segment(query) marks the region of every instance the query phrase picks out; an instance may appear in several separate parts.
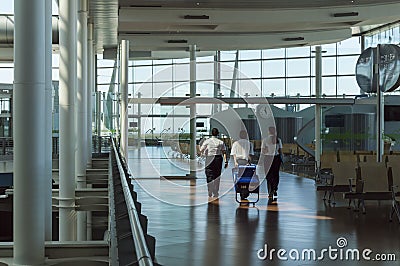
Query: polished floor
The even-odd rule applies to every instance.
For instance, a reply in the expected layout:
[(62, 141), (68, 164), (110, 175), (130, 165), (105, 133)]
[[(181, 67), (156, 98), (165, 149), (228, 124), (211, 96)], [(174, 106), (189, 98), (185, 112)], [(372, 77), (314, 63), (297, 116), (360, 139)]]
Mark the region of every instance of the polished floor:
[[(231, 173), (231, 166), (224, 171), (221, 180), (220, 198), (209, 202), (202, 163), (196, 163), (198, 170), (196, 180), (170, 179), (160, 179), (160, 176), (183, 176), (188, 173), (189, 165), (188, 160), (179, 158), (169, 150), (161, 147), (151, 147), (129, 150), (129, 164), (139, 200), (142, 204), (142, 213), (149, 217), (148, 232), (156, 238), (156, 257), (158, 264), (167, 265), (284, 265), (400, 265), (400, 225), (398, 221), (389, 222), (390, 202), (367, 202), (367, 214), (347, 209), (347, 202), (339, 198), (336, 205), (332, 206), (322, 200), (323, 192), (317, 192), (313, 180), (282, 172), (277, 202), (268, 202), (265, 182), (261, 184), (260, 199), (256, 206), (241, 206), (236, 202)], [(380, 257), (391, 261), (377, 261)], [(261, 167), (258, 172), (261, 178), (263, 173)], [(396, 260), (392, 262), (394, 254)], [(360, 257), (358, 261), (356, 254)]]

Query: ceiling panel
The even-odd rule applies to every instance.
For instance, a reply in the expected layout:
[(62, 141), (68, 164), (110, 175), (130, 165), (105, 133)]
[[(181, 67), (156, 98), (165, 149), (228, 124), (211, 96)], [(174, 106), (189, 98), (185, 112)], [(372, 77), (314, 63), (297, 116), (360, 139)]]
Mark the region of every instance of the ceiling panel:
[[(189, 44), (196, 44), (200, 50), (211, 49), (251, 49), (275, 47), (288, 47), (332, 42), (348, 38), (353, 34), (358, 34), (365, 29), (372, 29), (381, 25), (399, 20), (400, 6), (400, 1), (386, 0), (377, 1), (373, 0), (282, 0), (278, 1), (264, 0), (251, 0), (247, 1), (233, 0), (228, 1), (216, 0), (198, 1), (186, 0), (90, 0), (90, 18), (95, 24), (95, 41), (98, 45), (99, 49), (116, 47), (120, 38), (129, 39), (131, 51), (186, 51)], [(287, 41), (286, 38), (303, 38), (296, 41)]]
[(372, 0), (247, 0), (231, 0), (227, 1), (223, 0), (162, 0), (164, 1), (156, 0), (120, 0), (120, 7), (163, 7), (186, 8), (259, 8), (275, 9), (290, 8), (299, 8), (322, 7), (347, 6), (351, 6), (371, 4), (376, 4), (378, 1), (380, 4), (389, 3), (396, 3), (399, 1), (391, 0), (378, 0), (380, 1)]

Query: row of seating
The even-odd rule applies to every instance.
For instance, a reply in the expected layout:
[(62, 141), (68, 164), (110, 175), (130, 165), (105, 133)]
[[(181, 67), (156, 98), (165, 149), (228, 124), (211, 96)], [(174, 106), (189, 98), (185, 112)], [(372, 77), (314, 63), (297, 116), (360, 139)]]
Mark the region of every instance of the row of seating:
[(318, 191), (324, 191), (324, 201), (326, 198), (327, 193), (329, 193), (328, 201), (330, 202), (333, 197), (333, 204), (335, 204), (335, 193), (344, 193), (344, 198), (349, 199), (349, 209), (352, 202), (355, 204), (357, 199), (356, 211), (362, 208), (363, 213), (366, 213), (365, 202), (367, 200), (392, 200), (392, 207), (390, 217), (391, 220), (395, 212), (400, 222), (400, 216), (399, 199), (400, 195), (399, 191), (400, 183), (400, 163), (384, 162), (379, 163), (375, 162), (334, 162), (332, 165), (332, 171), (329, 178), (326, 179), (326, 183), (316, 187)]
[[(320, 162), (321, 161), (320, 169), (332, 168), (332, 164), (336, 162), (352, 162), (356, 163), (361, 162), (377, 162), (376, 155), (371, 153), (367, 154), (359, 153), (347, 152), (341, 151), (337, 152), (331, 151), (333, 152), (325, 152), (321, 154)], [(382, 160), (384, 162), (396, 162), (400, 163), (400, 154), (384, 154)]]

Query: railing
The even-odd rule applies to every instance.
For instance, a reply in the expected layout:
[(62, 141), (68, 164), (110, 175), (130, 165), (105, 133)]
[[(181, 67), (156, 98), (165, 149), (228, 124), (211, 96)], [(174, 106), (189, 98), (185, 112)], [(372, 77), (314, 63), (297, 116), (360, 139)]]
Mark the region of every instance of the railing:
[(129, 218), (131, 233), (132, 234), (137, 261), (134, 263), (143, 266), (152, 266), (153, 264), (152, 258), (148, 249), (146, 239), (144, 234), (142, 228), (139, 217), (141, 213), (137, 211), (136, 206), (131, 193), (130, 187), (127, 181), (126, 174), (123, 167), (118, 153), (116, 147), (115, 143), (111, 138), (112, 146), (112, 151), (117, 165), (126, 206)]

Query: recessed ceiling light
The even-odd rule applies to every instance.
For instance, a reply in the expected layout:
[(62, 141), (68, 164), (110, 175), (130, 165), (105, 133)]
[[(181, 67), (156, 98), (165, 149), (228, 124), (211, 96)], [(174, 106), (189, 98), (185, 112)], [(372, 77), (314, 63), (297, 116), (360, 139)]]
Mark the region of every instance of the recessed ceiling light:
[(346, 17), (357, 16), (360, 14), (357, 12), (346, 12), (342, 13), (335, 13), (334, 12), (333, 17)]
[(284, 41), (299, 41), (304, 40), (304, 37), (286, 37), (288, 38), (283, 38)]
[(209, 16), (207, 15), (186, 15), (185, 14), (184, 19), (209, 19)]

